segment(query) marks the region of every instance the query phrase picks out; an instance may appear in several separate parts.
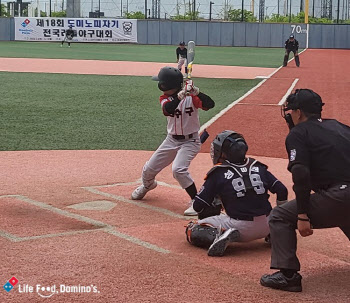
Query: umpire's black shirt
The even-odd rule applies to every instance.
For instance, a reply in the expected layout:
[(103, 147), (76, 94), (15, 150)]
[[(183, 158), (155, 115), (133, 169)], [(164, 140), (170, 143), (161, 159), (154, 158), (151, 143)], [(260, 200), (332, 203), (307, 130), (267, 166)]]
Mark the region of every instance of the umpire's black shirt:
[(285, 45), (285, 49), (291, 51), (297, 51), (299, 46), (299, 44), (297, 40), (295, 39), (294, 38), (292, 42), (289, 38), (287, 41), (286, 39)]
[(309, 168), (311, 181), (311, 189), (315, 191), (326, 188), (332, 185), (344, 182), (350, 182), (350, 127), (332, 119), (323, 119), (309, 118), (308, 120), (299, 124), (292, 128), (286, 139), (286, 147), (289, 157), (289, 161), (288, 170), (291, 170), (292, 166), (296, 164), (301, 164)]

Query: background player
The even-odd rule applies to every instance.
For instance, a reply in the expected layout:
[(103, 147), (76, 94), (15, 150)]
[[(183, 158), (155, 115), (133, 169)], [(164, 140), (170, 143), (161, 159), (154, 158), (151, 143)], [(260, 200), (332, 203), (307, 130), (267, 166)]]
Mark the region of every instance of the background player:
[(72, 25), (69, 25), (69, 27), (66, 31), (66, 34), (64, 39), (61, 43), (61, 46), (62, 48), (64, 43), (67, 39), (68, 47), (70, 47), (70, 44), (74, 36), (74, 30), (72, 29)]
[(188, 71), (187, 68), (187, 63), (188, 65), (187, 58), (187, 49), (185, 46), (185, 42), (181, 42), (180, 41), (179, 46), (176, 50), (176, 54), (178, 66), (178, 68), (181, 72), (182, 70), (182, 66), (185, 65), (185, 73), (184, 78), (187, 78)]
[[(269, 233), (268, 216), (272, 208), (269, 199), (268, 191), (277, 194), (277, 204), (280, 205), (286, 202), (288, 194), (287, 188), (268, 171), (267, 166), (252, 158), (245, 158), (248, 147), (246, 142), (242, 135), (232, 131), (226, 130), (216, 136), (211, 146), (211, 155), (214, 166), (208, 173), (204, 183), (194, 200), (193, 206), (199, 217), (198, 223), (190, 222), (186, 229), (187, 239), (192, 245), (209, 248), (208, 256), (222, 256), (229, 242), (246, 242), (267, 237)], [(215, 197), (219, 197), (222, 203), (226, 213), (220, 214)]]
[[(171, 67), (163, 67), (158, 74), (151, 79), (158, 81), (158, 88), (164, 93), (160, 97), (160, 103), (164, 114), (167, 118), (167, 136), (163, 142), (144, 166), (142, 173), (142, 185), (135, 189), (131, 196), (132, 199), (139, 200), (143, 198), (149, 190), (154, 189), (157, 185), (155, 178), (158, 173), (173, 162), (172, 167), (173, 176), (186, 191), (192, 200), (195, 197), (197, 190), (193, 180), (188, 171), (189, 165), (199, 151), (201, 146), (199, 135), (200, 126), (198, 109), (207, 110), (214, 107), (215, 103), (210, 97), (203, 93), (201, 93), (197, 87), (193, 86), (193, 82), (189, 79), (183, 86), (183, 75), (178, 69)], [(191, 206), (183, 213), (186, 215), (198, 215)]]
[(283, 65), (284, 67), (287, 66), (288, 61), (290, 52), (293, 52), (295, 59), (296, 66), (298, 67), (300, 66), (300, 62), (298, 52), (299, 43), (298, 42), (294, 37), (294, 35), (290, 35), (289, 39), (285, 41), (285, 53)]

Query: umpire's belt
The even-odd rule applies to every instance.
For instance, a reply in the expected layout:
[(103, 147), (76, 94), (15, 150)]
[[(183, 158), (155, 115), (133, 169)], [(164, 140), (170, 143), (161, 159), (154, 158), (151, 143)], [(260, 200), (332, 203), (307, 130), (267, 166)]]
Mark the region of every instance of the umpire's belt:
[(181, 140), (194, 138), (193, 137), (194, 134), (190, 134), (188, 135), (172, 135), (172, 138), (176, 140)]

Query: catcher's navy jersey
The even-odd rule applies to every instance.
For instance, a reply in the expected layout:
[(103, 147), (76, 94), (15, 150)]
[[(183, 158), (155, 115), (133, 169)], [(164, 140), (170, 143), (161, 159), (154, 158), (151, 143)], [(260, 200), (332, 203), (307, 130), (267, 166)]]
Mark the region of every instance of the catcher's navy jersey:
[(285, 186), (273, 175), (267, 170), (267, 166), (251, 158), (247, 158), (245, 164), (241, 165), (233, 164), (227, 161), (212, 168), (208, 173), (205, 182), (195, 197), (193, 207), (198, 213), (205, 208), (211, 206), (215, 196), (219, 196), (225, 209), (227, 215), (233, 218), (240, 218), (260, 216), (269, 214), (272, 208), (270, 204), (268, 191), (273, 193), (277, 193), (277, 199), (282, 201), (287, 199), (288, 192)]

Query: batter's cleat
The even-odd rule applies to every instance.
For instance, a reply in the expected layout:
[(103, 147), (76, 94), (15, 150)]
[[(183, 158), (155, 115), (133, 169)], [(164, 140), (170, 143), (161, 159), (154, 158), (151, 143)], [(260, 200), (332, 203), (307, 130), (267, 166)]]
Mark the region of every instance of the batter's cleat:
[(140, 200), (145, 196), (148, 191), (152, 190), (157, 187), (157, 182), (154, 180), (153, 184), (151, 186), (147, 187), (146, 188), (143, 184), (136, 188), (131, 195), (131, 199), (134, 200)]
[(237, 241), (240, 236), (239, 231), (233, 228), (229, 228), (231, 229), (228, 229), (218, 237), (217, 237), (209, 248), (207, 254), (208, 252), (208, 256), (223, 256), (226, 249), (229, 244), (229, 243)]
[(199, 214), (194, 210), (192, 202), (190, 206), (190, 207), (185, 210), (184, 213), (185, 216), (196, 216)]
[(275, 289), (277, 289), (285, 291), (296, 292), (300, 292), (302, 291), (302, 287), (301, 282), (302, 276), (298, 273), (294, 273), (292, 277), (290, 278), (286, 277), (281, 271), (279, 271), (269, 275), (263, 275), (260, 280), (260, 284), (263, 286)]

